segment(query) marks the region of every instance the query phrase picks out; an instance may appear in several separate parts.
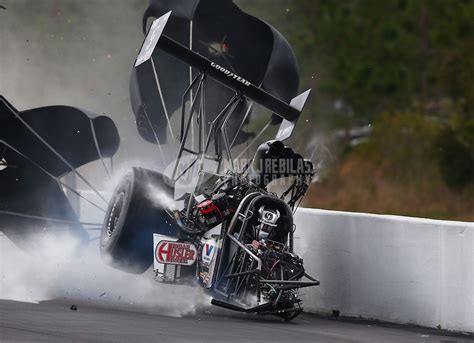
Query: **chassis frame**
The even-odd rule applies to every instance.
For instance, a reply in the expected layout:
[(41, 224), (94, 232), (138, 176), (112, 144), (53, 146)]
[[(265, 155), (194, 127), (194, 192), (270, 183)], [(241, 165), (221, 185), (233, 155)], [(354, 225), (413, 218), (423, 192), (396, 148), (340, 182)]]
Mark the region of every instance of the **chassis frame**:
[[(162, 33), (170, 14), (170, 12), (154, 21), (149, 30), (136, 61), (135, 68), (150, 59), (156, 79), (157, 77), (152, 55), (156, 46), (189, 65), (191, 76), (193, 67), (197, 72), (182, 96), (181, 116), (180, 121), (181, 125), (178, 138), (179, 147), (170, 182), (175, 184), (198, 163), (198, 176), (203, 173), (205, 159), (217, 162), (216, 175), (222, 170), (224, 157), (229, 162), (231, 170), (241, 174), (245, 172), (249, 164), (241, 171), (235, 171), (231, 149), (252, 108), (254, 101), (281, 118), (282, 122), (277, 138), (283, 140), (289, 137), (309, 95), (309, 90), (296, 97), (288, 104), (273, 96), (257, 86), (182, 45)], [(262, 314), (286, 313), (286, 319), (291, 319), (303, 311), (298, 301), (298, 308), (278, 309), (278, 301), (271, 303), (262, 303), (262, 286), (269, 285), (281, 295), (283, 291), (319, 285), (319, 281), (304, 273), (308, 281), (284, 280), (270, 280), (262, 277), (262, 260), (239, 239), (248, 228), (252, 204), (256, 198), (273, 197), (264, 188), (247, 195), (241, 202), (228, 226), (221, 229), (222, 251), (233, 245), (235, 250), (234, 257), (224, 265), (223, 254), (217, 256), (217, 280), (211, 291), (217, 296), (211, 301), (215, 305), (242, 312), (256, 312)], [(209, 77), (233, 90), (234, 94), (212, 121), (206, 131), (207, 121), (205, 98), (206, 90), (206, 82)], [(225, 127), (237, 106), (249, 99), (249, 104), (238, 130), (231, 140)], [(234, 298), (244, 288), (250, 284), (255, 288), (258, 305), (249, 307)], [(193, 131), (194, 119), (197, 119), (198, 144), (197, 148), (187, 146), (189, 134)], [(193, 159), (178, 173), (184, 152), (193, 155)], [(289, 231), (287, 239), (289, 253), (293, 254), (293, 230)], [(198, 180), (190, 196), (194, 198), (200, 185)], [(186, 216), (190, 213), (192, 201), (187, 201)], [(243, 253), (243, 262), (236, 262), (235, 256)], [(244, 266), (250, 259), (251, 269)], [(211, 143), (214, 143), (214, 151), (210, 151)], [(189, 108), (185, 105), (189, 98), (190, 103)], [(227, 286), (219, 287), (224, 281)], [(227, 272), (235, 269), (239, 272)], [(240, 224), (240, 230), (236, 230)]]

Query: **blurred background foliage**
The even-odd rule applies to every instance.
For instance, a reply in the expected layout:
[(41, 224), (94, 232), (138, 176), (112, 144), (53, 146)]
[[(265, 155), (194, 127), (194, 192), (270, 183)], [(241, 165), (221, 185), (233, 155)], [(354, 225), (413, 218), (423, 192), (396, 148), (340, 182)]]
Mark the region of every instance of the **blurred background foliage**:
[[(314, 88), (311, 103), (306, 107), (303, 119), (313, 125), (303, 125), (305, 131), (298, 145), (307, 144), (307, 137), (313, 137), (316, 143), (325, 145), (330, 153), (317, 155), (324, 165), (319, 182), (313, 185), (305, 205), (331, 209), (423, 216), (474, 221), (474, 0), (258, 0), (238, 0), (238, 4), (245, 10), (269, 22), (282, 32), (294, 48), (299, 61), (302, 79), (301, 89)], [(360, 138), (350, 132), (367, 128)]]

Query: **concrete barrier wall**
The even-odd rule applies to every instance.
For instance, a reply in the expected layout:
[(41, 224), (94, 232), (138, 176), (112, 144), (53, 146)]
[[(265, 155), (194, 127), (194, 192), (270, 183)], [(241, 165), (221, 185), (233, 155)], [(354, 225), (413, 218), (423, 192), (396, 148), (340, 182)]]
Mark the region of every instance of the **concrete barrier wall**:
[(306, 209), (299, 209), (296, 216), (295, 250), (303, 255), (307, 271), (322, 281), (320, 286), (304, 290), (305, 311), (329, 313), (333, 310), (341, 311), (339, 315), (370, 318), (399, 323), (408, 323), (431, 327), (439, 326), (444, 329), (474, 332), (474, 223), (442, 221), (414, 218)]
[[(306, 312), (331, 313), (333, 309), (340, 311), (340, 315), (369, 318), (399, 323), (408, 323), (431, 327), (439, 326), (444, 329), (474, 332), (474, 223), (443, 221), (395, 216), (387, 216), (300, 208), (296, 215), (295, 249), (298, 254), (302, 254), (307, 271), (321, 281), (321, 286), (304, 289), (303, 298)], [(86, 221), (102, 223), (103, 214), (81, 199), (81, 218)], [(90, 192), (82, 192), (90, 199), (99, 203), (97, 196)], [(111, 195), (103, 193), (107, 198)]]

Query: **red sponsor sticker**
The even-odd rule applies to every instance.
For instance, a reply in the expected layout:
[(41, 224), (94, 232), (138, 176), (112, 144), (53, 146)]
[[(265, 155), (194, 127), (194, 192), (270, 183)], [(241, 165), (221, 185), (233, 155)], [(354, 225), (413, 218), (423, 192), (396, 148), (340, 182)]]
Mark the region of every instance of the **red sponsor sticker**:
[(194, 245), (189, 243), (185, 243), (169, 241), (163, 240), (158, 243), (155, 249), (155, 256), (156, 260), (160, 263), (168, 264), (191, 265), (195, 262), (196, 258), (197, 251)]

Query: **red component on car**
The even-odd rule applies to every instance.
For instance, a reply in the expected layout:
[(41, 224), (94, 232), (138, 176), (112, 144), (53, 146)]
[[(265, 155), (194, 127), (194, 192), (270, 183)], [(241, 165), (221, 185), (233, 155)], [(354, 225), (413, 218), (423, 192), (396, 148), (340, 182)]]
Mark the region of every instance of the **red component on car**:
[(207, 220), (214, 218), (220, 222), (224, 219), (224, 217), (221, 211), (212, 200), (208, 199), (201, 202), (196, 206), (198, 210), (200, 215)]
[(209, 200), (205, 200), (198, 204), (197, 207), (199, 209), (199, 213), (202, 215), (207, 215), (215, 211), (215, 206), (212, 202), (212, 201), (208, 199)]

